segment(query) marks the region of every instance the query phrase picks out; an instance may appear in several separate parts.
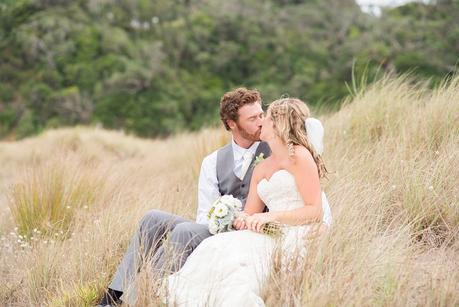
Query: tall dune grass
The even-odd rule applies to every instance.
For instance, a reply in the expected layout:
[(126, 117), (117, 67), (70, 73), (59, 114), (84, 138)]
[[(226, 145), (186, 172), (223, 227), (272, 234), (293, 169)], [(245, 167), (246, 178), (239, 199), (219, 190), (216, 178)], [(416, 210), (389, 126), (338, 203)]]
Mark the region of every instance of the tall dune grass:
[(27, 170), (20, 182), (12, 187), (9, 197), (10, 210), (18, 228), (18, 233), (23, 236), (30, 237), (37, 233), (47, 236), (60, 232), (67, 234), (71, 226), (75, 211), (82, 208), (87, 209), (95, 203), (97, 196), (101, 191), (104, 182), (102, 176), (92, 169), (91, 164), (85, 164), (68, 157), (58, 157), (56, 161), (49, 161), (38, 167)]
[[(334, 219), (333, 225), (327, 234), (308, 243), (308, 254), (305, 262), (299, 262), (295, 272), (282, 271), (277, 264), (263, 293), (268, 306), (304, 305), (455, 306), (459, 303), (459, 78), (452, 78), (433, 91), (407, 77), (387, 77), (356, 92), (338, 112), (321, 117), (326, 130), (325, 162), (331, 173), (323, 185), (330, 201)], [(166, 210), (193, 220), (196, 208), (197, 177), (203, 157), (229, 140), (228, 134), (220, 129), (209, 129), (193, 134), (184, 134), (160, 141), (144, 140), (120, 133), (82, 127), (50, 131), (40, 136), (14, 143), (0, 143), (0, 187), (5, 197), (0, 199), (0, 305), (13, 306), (47, 305), (52, 306), (89, 306), (94, 303), (108, 284), (142, 215), (151, 208)], [(73, 213), (66, 218), (66, 236), (52, 228), (51, 236), (37, 235), (38, 228), (58, 225), (64, 218), (51, 219), (48, 206), (62, 208), (72, 202)], [(139, 306), (159, 304), (146, 277), (141, 276)]]

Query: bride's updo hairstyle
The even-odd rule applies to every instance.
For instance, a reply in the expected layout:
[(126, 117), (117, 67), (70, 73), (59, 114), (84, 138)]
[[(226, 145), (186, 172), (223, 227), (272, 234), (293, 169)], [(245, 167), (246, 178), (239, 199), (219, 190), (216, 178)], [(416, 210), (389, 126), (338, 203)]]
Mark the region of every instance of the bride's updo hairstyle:
[(305, 121), (310, 115), (310, 110), (304, 102), (296, 98), (281, 98), (271, 103), (268, 108), (268, 114), (270, 114), (272, 119), (275, 133), (288, 147), (290, 156), (294, 156), (294, 145), (300, 145), (306, 147), (312, 155), (317, 166), (319, 174), (319, 178), (325, 177), (327, 173), (327, 170), (321, 156), (315, 150), (308, 140), (307, 131), (305, 125)]

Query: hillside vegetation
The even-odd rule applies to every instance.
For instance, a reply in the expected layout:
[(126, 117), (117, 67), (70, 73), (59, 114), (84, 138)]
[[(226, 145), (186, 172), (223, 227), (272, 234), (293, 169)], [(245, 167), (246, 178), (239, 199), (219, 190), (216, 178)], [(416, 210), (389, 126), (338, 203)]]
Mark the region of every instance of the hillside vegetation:
[(107, 129), (121, 129), (145, 137), (165, 136), (179, 132), (197, 130), (210, 122), (215, 122), (219, 99), (226, 90), (241, 85), (261, 90), (266, 101), (271, 101), (286, 93), (303, 98), (311, 104), (338, 108), (340, 100), (348, 94), (346, 82), (351, 83), (353, 70), (358, 75), (365, 71), (373, 78), (380, 72), (404, 73), (412, 70), (417, 78), (429, 79), (436, 85), (445, 75), (457, 73), (459, 46), (459, 3), (453, 0), (431, 1), (424, 3), (410, 3), (400, 7), (383, 9), (381, 17), (364, 14), (354, 0), (236, 0), (230, 1), (208, 0), (155, 0), (1, 0), (0, 5), (0, 138), (19, 139), (57, 127), (100, 123)]

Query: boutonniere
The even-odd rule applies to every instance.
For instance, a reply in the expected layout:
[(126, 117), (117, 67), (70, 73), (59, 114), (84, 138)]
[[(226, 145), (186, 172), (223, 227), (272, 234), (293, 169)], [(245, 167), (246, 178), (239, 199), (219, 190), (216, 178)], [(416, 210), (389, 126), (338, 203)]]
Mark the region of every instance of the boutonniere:
[(264, 153), (260, 153), (259, 155), (255, 157), (254, 166), (254, 167), (258, 164), (264, 160)]

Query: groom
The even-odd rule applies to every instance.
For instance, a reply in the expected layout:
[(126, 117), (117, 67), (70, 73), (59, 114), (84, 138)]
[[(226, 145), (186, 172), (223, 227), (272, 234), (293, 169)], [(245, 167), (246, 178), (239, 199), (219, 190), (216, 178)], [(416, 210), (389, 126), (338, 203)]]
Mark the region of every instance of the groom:
[[(208, 221), (207, 214), (213, 202), (221, 195), (232, 195), (241, 200), (244, 206), (248, 194), (250, 182), (253, 170), (253, 160), (262, 154), (266, 157), (271, 153), (267, 144), (259, 141), (263, 115), (261, 95), (258, 91), (244, 88), (238, 88), (223, 95), (220, 102), (220, 116), (225, 128), (232, 133), (232, 142), (205, 157), (202, 163), (198, 186), (198, 205), (196, 222), (165, 212), (154, 210), (147, 212), (141, 221), (124, 257), (117, 270), (109, 287), (100, 304), (102, 306), (118, 304), (123, 300), (129, 300), (122, 295), (135, 276), (141, 264), (146, 261), (151, 261), (155, 273), (164, 274), (167, 266), (169, 271), (176, 272), (181, 268), (192, 251), (206, 238), (210, 236), (207, 225)], [(160, 244), (168, 233), (168, 250)], [(173, 255), (181, 255), (170, 259), (171, 248)]]

